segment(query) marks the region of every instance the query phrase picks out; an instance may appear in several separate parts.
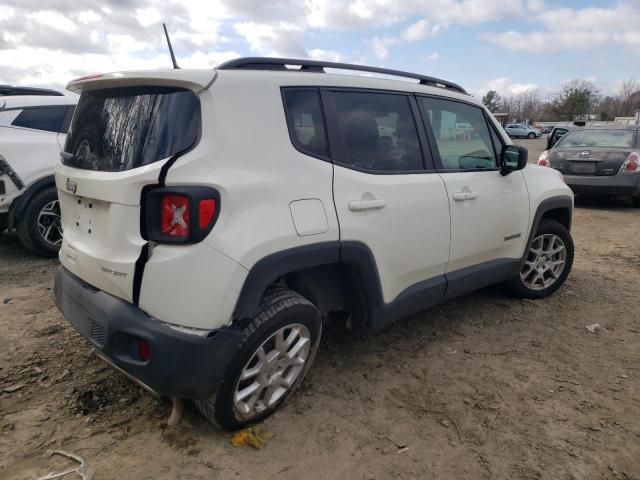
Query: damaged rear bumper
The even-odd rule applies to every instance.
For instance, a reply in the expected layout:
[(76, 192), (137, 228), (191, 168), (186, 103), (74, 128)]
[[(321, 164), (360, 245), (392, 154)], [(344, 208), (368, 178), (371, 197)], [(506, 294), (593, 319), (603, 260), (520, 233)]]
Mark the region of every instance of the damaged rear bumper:
[[(149, 390), (160, 395), (181, 398), (205, 398), (214, 393), (222, 380), (228, 365), (234, 356), (240, 337), (240, 331), (233, 328), (220, 328), (206, 338), (178, 331), (149, 316), (137, 306), (95, 288), (80, 279), (61, 266), (56, 270), (54, 290), (55, 302), (64, 316), (96, 349), (101, 357)], [(139, 357), (139, 340), (144, 340), (148, 343), (150, 355), (146, 362)]]

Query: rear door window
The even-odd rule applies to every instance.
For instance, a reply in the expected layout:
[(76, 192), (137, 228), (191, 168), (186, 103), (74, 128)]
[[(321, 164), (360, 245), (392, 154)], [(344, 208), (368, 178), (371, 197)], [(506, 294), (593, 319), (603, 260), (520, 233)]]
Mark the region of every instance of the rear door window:
[(26, 108), (12, 121), (12, 126), (58, 133), (63, 122), (67, 110), (67, 106), (48, 106), (46, 107), (32, 107)]
[(604, 130), (597, 130), (575, 130), (563, 136), (558, 145), (562, 147), (601, 147), (624, 148), (633, 148), (635, 144), (636, 131), (630, 130), (618, 129)]
[(198, 141), (201, 123), (200, 102), (193, 91), (171, 87), (123, 87), (83, 92), (77, 105), (64, 151), (74, 154), (63, 159), (63, 163), (77, 168), (104, 171), (123, 171), (149, 164), (169, 157), (192, 148)]
[(415, 121), (408, 96), (396, 94), (335, 91), (332, 95), (337, 113), (337, 119), (346, 149), (346, 157), (340, 161), (349, 167), (380, 172), (424, 171), (422, 152)]

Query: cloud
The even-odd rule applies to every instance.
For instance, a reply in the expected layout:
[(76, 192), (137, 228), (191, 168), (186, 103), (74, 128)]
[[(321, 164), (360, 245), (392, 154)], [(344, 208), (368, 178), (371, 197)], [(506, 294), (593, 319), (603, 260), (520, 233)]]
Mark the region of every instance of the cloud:
[(387, 37), (381, 38), (376, 36), (369, 41), (369, 45), (373, 53), (377, 58), (382, 59), (386, 59), (389, 54), (389, 48), (399, 42), (398, 38), (391, 37)]
[(523, 83), (513, 82), (509, 77), (502, 77), (490, 80), (489, 80), (483, 88), (479, 89), (476, 93), (480, 96), (484, 95), (488, 90), (496, 90), (502, 97), (517, 96), (529, 92), (535, 91), (539, 89), (539, 85), (536, 83)]
[(512, 30), (499, 33), (487, 33), (482, 37), (487, 41), (506, 49), (534, 53), (548, 53), (548, 49), (552, 46), (554, 52), (571, 49), (586, 50), (606, 46), (620, 46), (628, 48), (637, 48), (640, 44), (640, 32), (637, 27), (640, 23), (640, 10), (639, 5), (634, 6), (629, 4), (621, 3), (612, 8), (585, 8), (581, 9), (563, 8), (548, 9), (541, 12), (533, 19), (544, 28), (528, 32), (521, 32)]
[(234, 30), (246, 40), (252, 50), (262, 55), (290, 57), (307, 57), (307, 53), (302, 42), (302, 29), (294, 25), (285, 23), (281, 23), (274, 25), (264, 23), (244, 22), (234, 24)]
[(434, 61), (439, 59), (439, 55), (437, 52), (433, 52), (424, 56), (423, 58), (428, 61)]
[(410, 25), (403, 31), (402, 36), (403, 39), (410, 42), (418, 41), (424, 39), (430, 32), (430, 26), (426, 19), (422, 19)]

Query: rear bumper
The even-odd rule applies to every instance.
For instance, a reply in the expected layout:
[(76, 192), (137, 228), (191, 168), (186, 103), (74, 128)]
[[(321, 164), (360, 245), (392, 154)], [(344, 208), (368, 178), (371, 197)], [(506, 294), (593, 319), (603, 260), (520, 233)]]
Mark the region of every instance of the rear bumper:
[(633, 196), (640, 194), (640, 174), (619, 174), (612, 176), (586, 176), (564, 175), (565, 181), (575, 194), (588, 196), (605, 195)]
[[(56, 270), (54, 292), (55, 302), (66, 319), (111, 363), (159, 395), (183, 398), (206, 398), (215, 392), (224, 375), (228, 365), (234, 356), (240, 337), (240, 331), (232, 328), (221, 328), (208, 338), (180, 332), (153, 318), (136, 306), (89, 285), (61, 266)], [(138, 339), (145, 339), (150, 345), (150, 359), (145, 362), (140, 360), (138, 353)]]

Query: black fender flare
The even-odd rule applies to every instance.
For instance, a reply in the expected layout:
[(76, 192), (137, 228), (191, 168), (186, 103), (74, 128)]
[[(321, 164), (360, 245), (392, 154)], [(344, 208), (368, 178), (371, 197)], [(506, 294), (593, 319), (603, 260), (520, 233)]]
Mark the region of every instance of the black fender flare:
[(48, 175), (29, 185), (22, 195), (17, 198), (12, 204), (9, 215), (8, 222), (8, 228), (11, 229), (15, 227), (17, 221), (21, 219), (31, 199), (37, 192), (46, 187), (55, 186), (55, 179), (54, 175)]
[(373, 254), (367, 245), (358, 241), (334, 241), (313, 244), (294, 248), (272, 254), (258, 261), (249, 271), (242, 288), (233, 315), (235, 321), (254, 317), (259, 307), (260, 302), (267, 288), (284, 275), (308, 268), (325, 265), (345, 265), (353, 268), (358, 275), (366, 306), (366, 319), (361, 332), (380, 330), (397, 319), (427, 308), (443, 300), (446, 288), (446, 279), (444, 275), (429, 279), (409, 287), (403, 291), (389, 303), (385, 303), (377, 265)]
[(567, 229), (571, 231), (571, 226), (573, 210), (573, 198), (568, 195), (561, 195), (543, 200), (538, 206), (532, 222), (523, 256), (521, 262), (520, 267), (522, 267), (526, 258), (541, 220), (546, 213), (553, 210), (566, 210), (569, 214)]
[(340, 245), (338, 240), (334, 241), (322, 242), (292, 248), (271, 254), (261, 259), (253, 265), (246, 278), (235, 306), (234, 319), (239, 319), (253, 318), (257, 310), (266, 289), (278, 279), (284, 275), (307, 268), (339, 263), (340, 251)]

